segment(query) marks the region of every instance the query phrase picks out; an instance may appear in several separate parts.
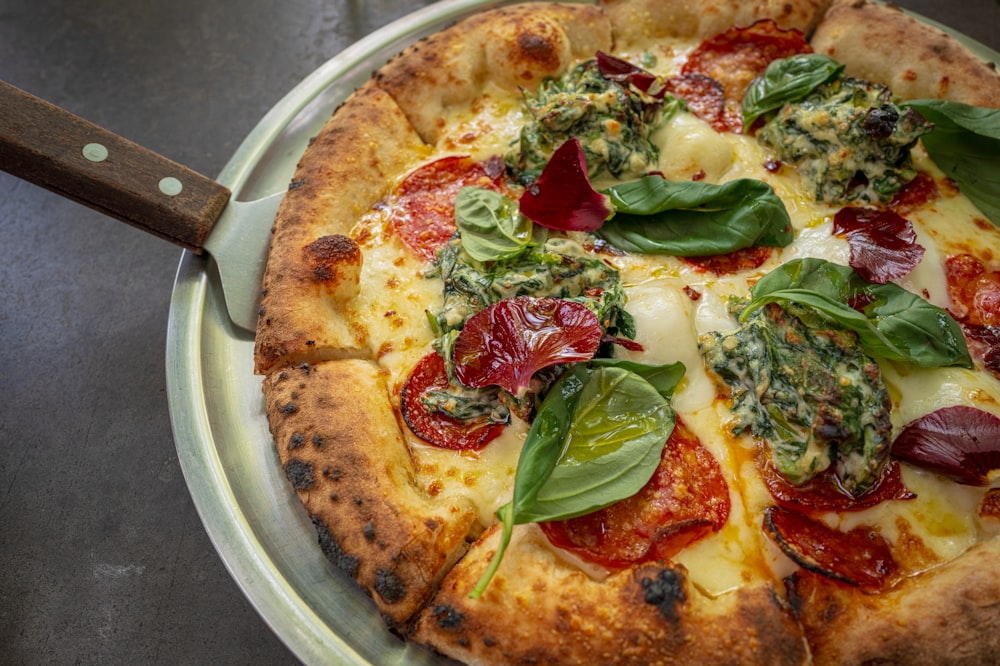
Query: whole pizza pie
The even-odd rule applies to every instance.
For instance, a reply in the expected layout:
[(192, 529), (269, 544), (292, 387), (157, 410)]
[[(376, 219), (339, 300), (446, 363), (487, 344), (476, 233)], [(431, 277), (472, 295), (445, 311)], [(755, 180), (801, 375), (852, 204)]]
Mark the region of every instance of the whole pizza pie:
[(999, 663), (1000, 659), (1000, 105), (1000, 76), (958, 41), (893, 7), (856, 0), (602, 0), (596, 4), (528, 3), (484, 11), (420, 42), (390, 61), (337, 109), (302, 157), (277, 217), (266, 273), (254, 358), (280, 463), (316, 529), (319, 549), (369, 595), (391, 631), (466, 663)]

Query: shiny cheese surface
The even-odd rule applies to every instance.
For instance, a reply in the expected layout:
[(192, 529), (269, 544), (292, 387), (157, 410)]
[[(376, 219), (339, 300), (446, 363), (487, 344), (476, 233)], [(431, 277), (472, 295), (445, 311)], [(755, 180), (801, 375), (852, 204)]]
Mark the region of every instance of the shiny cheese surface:
[[(601, 255), (621, 271), (629, 312), (634, 316), (641, 352), (622, 352), (624, 356), (647, 363), (682, 362), (688, 370), (672, 401), (679, 415), (718, 459), (729, 486), (733, 510), (723, 530), (685, 549), (676, 559), (686, 567), (696, 588), (710, 595), (788, 575), (796, 567), (761, 533), (761, 511), (773, 502), (752, 462), (757, 443), (727, 435), (728, 409), (702, 363), (697, 340), (704, 332), (736, 328), (725, 306), (730, 296), (744, 297), (756, 279), (790, 259), (815, 256), (845, 265), (850, 258), (846, 240), (832, 235), (834, 207), (812, 202), (798, 173), (786, 166), (770, 171), (764, 166), (773, 156), (752, 137), (718, 133), (691, 113), (681, 112), (654, 134), (660, 149), (659, 169), (669, 179), (720, 183), (740, 178), (757, 178), (770, 184), (786, 204), (796, 235), (791, 246), (776, 250), (760, 269), (722, 276), (700, 271), (673, 257)], [(358, 224), (364, 260), (359, 296), (353, 302), (349, 317), (366, 337), (372, 353), (387, 374), (393, 402), (398, 406), (399, 389), (418, 360), (430, 351), (433, 337), (424, 312), (441, 302), (442, 282), (425, 276), (428, 266), (409, 255), (385, 229), (385, 211), (375, 211)], [(983, 492), (904, 465), (904, 481), (918, 496), (917, 500), (887, 502), (866, 511), (828, 516), (828, 523), (845, 530), (861, 524), (874, 527), (891, 542), (899, 544), (906, 568), (915, 571), (955, 557), (984, 536), (975, 512)], [(419, 485), (430, 495), (475, 508), (482, 528), (494, 521), (495, 510), (510, 499), (517, 461), (528, 427), (517, 421), (481, 452), (458, 452), (431, 447), (413, 436), (401, 421), (401, 428), (409, 441)], [(927, 207), (908, 215), (926, 252), (922, 263), (899, 284), (944, 308), (949, 304), (943, 261), (951, 254), (985, 246), (1000, 257), (1000, 235), (958, 191), (947, 190)], [(952, 368), (919, 370), (883, 364), (885, 378), (894, 402), (893, 424), (896, 431), (909, 421), (945, 405), (968, 404), (1000, 414), (1000, 382), (983, 373)], [(456, 154), (482, 159), (509, 151), (524, 120), (518, 97), (491, 87), (470, 109), (458, 110), (444, 120), (449, 130), (425, 161)], [(660, 50), (658, 72), (668, 74), (678, 67), (689, 47)], [(918, 147), (914, 150), (916, 166), (941, 180), (941, 174)], [(599, 578), (602, 569), (559, 555), (556, 560)]]

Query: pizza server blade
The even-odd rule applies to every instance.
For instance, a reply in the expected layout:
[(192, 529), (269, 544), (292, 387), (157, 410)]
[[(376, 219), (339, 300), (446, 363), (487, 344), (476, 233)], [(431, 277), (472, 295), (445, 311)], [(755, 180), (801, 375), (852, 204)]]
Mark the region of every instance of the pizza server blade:
[(188, 249), (197, 254), (208, 254), (216, 264), (230, 320), (238, 327), (252, 333), (256, 328), (262, 279), (273, 221), (284, 191), (253, 201), (233, 201), (230, 190), (211, 179), (0, 80), (0, 166), (2, 170)]

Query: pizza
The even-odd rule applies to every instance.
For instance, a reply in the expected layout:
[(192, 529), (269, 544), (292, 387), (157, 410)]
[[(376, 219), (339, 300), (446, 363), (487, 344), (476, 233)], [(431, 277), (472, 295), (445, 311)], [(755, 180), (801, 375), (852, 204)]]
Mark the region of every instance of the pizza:
[(389, 61), (337, 108), (302, 156), (274, 224), (254, 353), (277, 458), (330, 563), (366, 591), (390, 631), (465, 663), (997, 663), (1000, 654), (1000, 276), (1000, 76), (965, 45), (894, 7), (860, 1), (602, 0), (596, 4), (524, 3), (479, 12), (417, 43)]

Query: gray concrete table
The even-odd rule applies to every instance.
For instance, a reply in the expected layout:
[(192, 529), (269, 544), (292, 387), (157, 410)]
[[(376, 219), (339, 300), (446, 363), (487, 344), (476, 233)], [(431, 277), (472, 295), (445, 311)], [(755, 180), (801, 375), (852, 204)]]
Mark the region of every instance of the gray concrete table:
[[(165, 395), (164, 353), (169, 299), (181, 250), (0, 172), (0, 474), (0, 663), (167, 664), (282, 664), (296, 661), (245, 599), (212, 548), (192, 504), (175, 453)], [(0, 10), (0, 78), (207, 175), (215, 176), (266, 111), (309, 73), (352, 42), (430, 0), (148, 0), (3, 0)], [(947, 24), (995, 48), (1000, 48), (999, 0), (934, 1), (906, 0), (897, 3)]]

